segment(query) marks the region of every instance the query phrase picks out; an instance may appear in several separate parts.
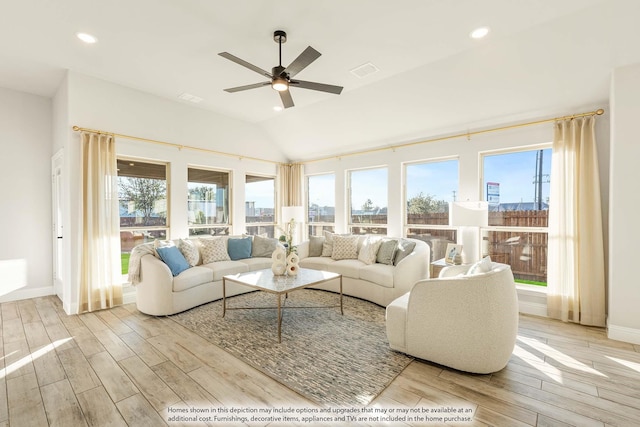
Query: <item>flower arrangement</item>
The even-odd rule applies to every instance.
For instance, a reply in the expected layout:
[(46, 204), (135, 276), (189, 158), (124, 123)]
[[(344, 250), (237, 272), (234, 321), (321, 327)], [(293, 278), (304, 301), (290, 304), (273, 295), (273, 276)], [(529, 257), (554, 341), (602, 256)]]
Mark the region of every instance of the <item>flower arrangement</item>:
[(296, 229), (296, 222), (293, 218), (288, 222), (287, 222), (284, 229), (278, 227), (283, 234), (280, 235), (279, 240), (285, 247), (287, 256), (292, 253), (297, 253), (297, 247), (292, 244)]

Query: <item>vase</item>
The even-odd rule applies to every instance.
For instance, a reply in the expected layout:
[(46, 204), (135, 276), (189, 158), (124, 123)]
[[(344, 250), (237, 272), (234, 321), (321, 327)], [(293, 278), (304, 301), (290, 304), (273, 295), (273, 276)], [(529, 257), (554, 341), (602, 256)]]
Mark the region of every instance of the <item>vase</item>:
[(272, 266), (271, 268), (274, 275), (284, 275), (287, 269), (286, 252), (284, 248), (280, 245), (278, 245), (272, 254)]
[(287, 261), (286, 270), (288, 275), (293, 276), (297, 275), (299, 270), (299, 257), (296, 253), (292, 252), (288, 256), (286, 260)]

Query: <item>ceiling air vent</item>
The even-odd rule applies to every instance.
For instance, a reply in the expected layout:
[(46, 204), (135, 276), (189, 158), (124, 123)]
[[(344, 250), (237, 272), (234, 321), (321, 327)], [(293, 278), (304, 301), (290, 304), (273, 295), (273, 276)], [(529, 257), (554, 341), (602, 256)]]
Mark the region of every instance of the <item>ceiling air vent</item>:
[(368, 62), (351, 70), (350, 72), (354, 75), (359, 78), (363, 78), (371, 74), (378, 72), (379, 70), (376, 66), (369, 62)]

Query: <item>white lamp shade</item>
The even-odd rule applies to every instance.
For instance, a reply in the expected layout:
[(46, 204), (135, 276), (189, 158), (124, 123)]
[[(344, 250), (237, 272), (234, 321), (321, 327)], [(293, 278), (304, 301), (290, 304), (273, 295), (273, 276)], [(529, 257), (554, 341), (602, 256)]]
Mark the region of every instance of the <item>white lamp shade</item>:
[(288, 206), (286, 207), (282, 207), (282, 222), (284, 223), (289, 222), (292, 218), (297, 223), (304, 223), (304, 206)]
[(470, 201), (458, 202), (459, 201), (450, 203), (449, 222), (451, 226), (464, 227), (488, 227), (488, 203), (484, 201)]

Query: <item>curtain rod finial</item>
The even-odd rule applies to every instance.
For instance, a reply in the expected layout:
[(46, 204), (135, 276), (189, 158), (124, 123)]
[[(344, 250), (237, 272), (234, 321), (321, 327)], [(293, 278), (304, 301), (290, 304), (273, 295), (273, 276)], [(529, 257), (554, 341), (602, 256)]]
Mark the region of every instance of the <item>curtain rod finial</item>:
[(72, 131), (78, 131), (81, 129), (76, 125), (74, 125), (72, 129), (74, 130)]
[(597, 115), (601, 115), (604, 114), (604, 109), (598, 109), (596, 112)]

